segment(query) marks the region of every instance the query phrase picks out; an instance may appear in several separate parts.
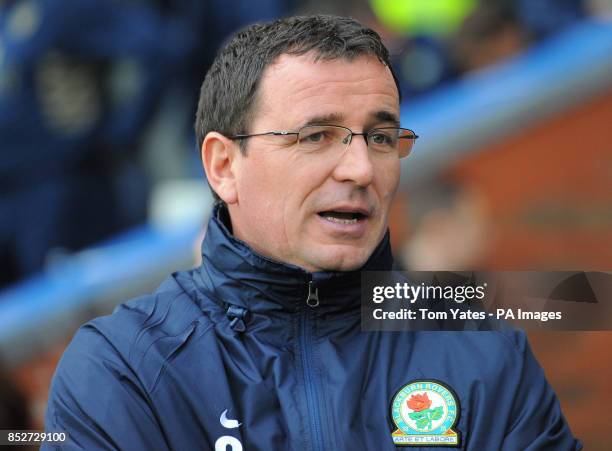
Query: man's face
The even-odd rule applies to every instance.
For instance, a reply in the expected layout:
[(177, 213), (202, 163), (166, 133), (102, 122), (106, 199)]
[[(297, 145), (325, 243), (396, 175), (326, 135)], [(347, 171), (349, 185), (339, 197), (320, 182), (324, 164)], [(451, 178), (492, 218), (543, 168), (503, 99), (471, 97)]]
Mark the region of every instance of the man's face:
[[(391, 203), (399, 183), (400, 163), (396, 154), (378, 153), (368, 149), (362, 136), (355, 136), (348, 148), (322, 154), (301, 153), (294, 137), (262, 136), (248, 139), (248, 156), (238, 155), (233, 164), (236, 181), (237, 200), (229, 208), (234, 234), (260, 253), (280, 261), (297, 265), (309, 271), (357, 269), (364, 264), (384, 235)], [(367, 131), (373, 128), (398, 126), (399, 104), (397, 88), (389, 69), (373, 56), (362, 56), (349, 61), (344, 59), (315, 62), (310, 54), (298, 56), (283, 55), (265, 70), (261, 82), (250, 133), (274, 131), (295, 131), (309, 123), (346, 126), (355, 132)]]

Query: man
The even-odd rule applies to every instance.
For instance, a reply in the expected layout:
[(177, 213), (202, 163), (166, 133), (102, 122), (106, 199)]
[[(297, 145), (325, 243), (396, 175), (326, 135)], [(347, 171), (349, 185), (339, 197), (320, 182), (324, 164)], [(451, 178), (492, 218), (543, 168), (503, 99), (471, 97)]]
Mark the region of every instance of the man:
[(208, 181), (218, 198), (203, 244), (203, 266), (173, 275), (151, 296), (142, 297), (119, 307), (113, 315), (96, 319), (80, 329), (61, 360), (52, 385), (47, 415), (47, 430), (67, 430), (71, 440), (62, 449), (360, 450), (391, 450), (400, 445), (419, 447), (451, 446), (476, 450), (579, 449), (560, 411), (559, 404), (520, 332), (360, 332), (360, 270), (390, 270), (392, 262), (386, 225), (389, 208), (399, 182), (400, 158), (408, 155), (416, 138), (412, 131), (399, 128), (399, 95), (387, 52), (376, 33), (349, 18), (316, 16), (291, 18), (249, 28), (237, 34), (218, 55), (203, 84), (196, 127)]

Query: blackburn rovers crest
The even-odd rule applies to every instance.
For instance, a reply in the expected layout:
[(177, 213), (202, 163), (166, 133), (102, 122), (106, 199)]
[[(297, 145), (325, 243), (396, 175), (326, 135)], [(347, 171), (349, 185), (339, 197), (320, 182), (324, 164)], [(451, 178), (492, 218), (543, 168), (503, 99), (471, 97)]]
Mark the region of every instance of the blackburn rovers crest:
[(460, 432), (454, 429), (459, 419), (460, 407), (458, 398), (452, 390), (442, 382), (435, 380), (414, 380), (405, 385), (393, 396), (391, 404), (391, 417), (395, 430), (392, 434), (393, 442), (399, 446), (444, 446), (459, 447), (461, 442)]

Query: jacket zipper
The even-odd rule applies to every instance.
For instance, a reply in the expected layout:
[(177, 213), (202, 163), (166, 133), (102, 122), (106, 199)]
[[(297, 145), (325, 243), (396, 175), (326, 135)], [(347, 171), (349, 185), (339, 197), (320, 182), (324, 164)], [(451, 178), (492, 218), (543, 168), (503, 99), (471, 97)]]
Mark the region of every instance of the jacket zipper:
[(307, 307), (303, 308), (300, 319), (301, 325), (300, 341), (302, 350), (302, 365), (304, 376), (307, 406), (311, 427), (313, 450), (318, 451), (324, 451), (321, 423), (321, 416), (316, 385), (314, 379), (311, 362), (312, 358), (311, 353), (311, 346), (314, 346), (310, 323), (308, 320), (312, 315), (311, 309), (319, 305), (318, 294), (318, 290), (315, 285), (314, 281), (310, 280), (308, 286), (308, 296), (306, 301)]

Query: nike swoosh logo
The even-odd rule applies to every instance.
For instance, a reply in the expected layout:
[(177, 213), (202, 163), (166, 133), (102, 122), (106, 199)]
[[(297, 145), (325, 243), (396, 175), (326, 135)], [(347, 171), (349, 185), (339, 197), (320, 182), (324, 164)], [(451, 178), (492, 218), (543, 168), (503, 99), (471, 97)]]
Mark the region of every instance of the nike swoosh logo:
[(237, 428), (242, 424), (237, 421), (238, 420), (232, 419), (228, 419), (226, 415), (227, 415), (228, 408), (222, 412), (222, 413), (220, 417), (220, 422), (222, 426), (229, 429)]

